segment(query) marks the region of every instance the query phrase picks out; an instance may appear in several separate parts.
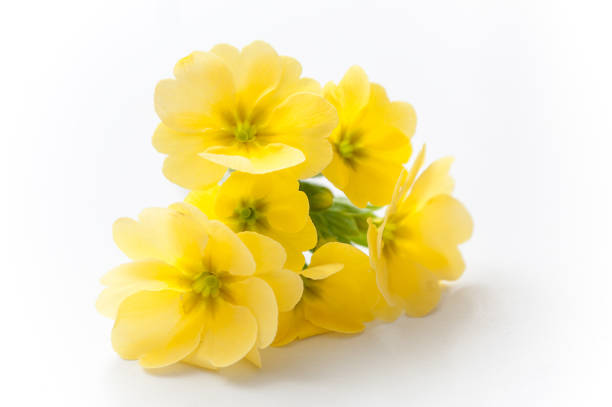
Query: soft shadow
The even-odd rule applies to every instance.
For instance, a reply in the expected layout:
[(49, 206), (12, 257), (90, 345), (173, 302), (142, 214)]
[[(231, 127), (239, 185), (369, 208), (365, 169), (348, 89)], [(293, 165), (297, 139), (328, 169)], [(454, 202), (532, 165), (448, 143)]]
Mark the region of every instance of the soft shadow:
[(373, 322), (363, 333), (356, 335), (326, 334), (302, 340), (281, 348), (272, 348), (262, 351), (263, 368), (259, 370), (241, 364), (219, 371), (220, 375), (230, 381), (245, 386), (260, 386), (281, 381), (315, 382), (325, 376), (340, 374), (348, 369), (377, 369), (401, 359), (407, 359), (416, 364), (424, 357), (429, 363), (463, 330), (466, 335), (475, 334), (468, 331), (473, 321), (479, 319), (489, 300), (486, 290), (476, 285), (462, 287), (448, 287), (437, 310), (423, 318), (411, 318), (402, 316), (392, 323)]
[(246, 361), (242, 361), (233, 366), (215, 372), (180, 364), (161, 369), (144, 370), (135, 362), (125, 362), (117, 358), (106, 373), (115, 395), (137, 392), (144, 394), (154, 385), (157, 397), (165, 398), (166, 390), (170, 393), (181, 391), (187, 397), (197, 399), (213, 386), (234, 387), (246, 390), (252, 387), (267, 387), (289, 382), (316, 386), (328, 380), (341, 380), (349, 373), (368, 377), (385, 376), (390, 368), (401, 366), (406, 376), (419, 375), (425, 370), (435, 371), (445, 364), (445, 358), (453, 357), (450, 353), (458, 337), (482, 334), (482, 329), (492, 329), (481, 323), (495, 298), (484, 286), (469, 285), (448, 288), (437, 310), (425, 318), (410, 318), (403, 316), (393, 323), (371, 323), (363, 333), (355, 335), (326, 334), (293, 343), (285, 347), (265, 349), (262, 353), (263, 367), (259, 370)]

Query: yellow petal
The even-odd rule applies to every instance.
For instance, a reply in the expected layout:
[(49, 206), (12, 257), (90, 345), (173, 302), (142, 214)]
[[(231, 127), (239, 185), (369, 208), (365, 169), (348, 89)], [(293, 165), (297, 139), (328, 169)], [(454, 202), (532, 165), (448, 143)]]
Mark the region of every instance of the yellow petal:
[(350, 245), (336, 242), (332, 242), (322, 246), (312, 256), (311, 265), (316, 266), (339, 263), (345, 264), (343, 269), (324, 279), (312, 282), (305, 288), (304, 299), (304, 316), (313, 324), (329, 330), (346, 333), (358, 332), (364, 329), (364, 323), (374, 318), (373, 310), (380, 297), (376, 286), (374, 273), (370, 270), (368, 257), (358, 249)]
[(447, 195), (440, 195), (431, 199), (416, 215), (415, 220), (420, 237), (426, 245), (439, 252), (446, 259), (445, 266), (432, 270), (439, 274), (442, 279), (449, 280), (454, 280), (460, 277), (465, 267), (461, 256), (457, 249), (457, 245), (469, 239), (472, 233), (473, 225), (472, 219), (463, 205), (455, 199)]
[(202, 151), (208, 146), (202, 133), (188, 133), (175, 131), (162, 123), (160, 123), (154, 133), (152, 142), (157, 151), (167, 154), (182, 154), (197, 153)]
[(190, 261), (198, 261), (202, 254), (208, 238), (206, 231), (196, 219), (167, 208), (147, 208), (140, 213), (138, 222), (128, 218), (120, 218), (113, 224), (113, 237), (118, 247), (133, 260), (159, 259), (169, 264), (176, 265), (180, 260), (184, 266)]
[(240, 59), (237, 68), (237, 84), (240, 99), (246, 111), (250, 111), (254, 107), (261, 97), (274, 90), (280, 81), (282, 70), (282, 60), (271, 46), (261, 41), (255, 41), (243, 48), (240, 54)]
[(396, 306), (392, 306), (387, 303), (384, 297), (380, 295), (379, 299), (375, 306), (373, 310), (374, 317), (382, 320), (386, 322), (392, 322), (396, 320), (400, 316), (403, 311), (402, 307)]
[(274, 292), (280, 312), (285, 312), (291, 310), (298, 302), (301, 298), (303, 293), (303, 282), (299, 275), (295, 272), (283, 269), (283, 270), (268, 272), (264, 274), (258, 275), (258, 277), (264, 280), (271, 287)]
[(367, 76), (364, 70), (358, 66), (352, 66), (346, 73), (338, 85), (338, 89), (340, 97), (341, 109), (339, 109), (340, 120), (343, 124), (347, 124), (353, 122), (362, 109), (367, 105), (370, 95), (370, 84)]
[(257, 338), (257, 321), (248, 308), (231, 304), (221, 299), (217, 299), (205, 322), (205, 326), (200, 345), (189, 358), (190, 361), (207, 361), (217, 368), (228, 366), (244, 358), (255, 345)]
[(208, 226), (209, 224), (207, 215), (198, 208), (197, 207), (186, 202), (177, 202), (170, 205), (169, 208), (185, 216), (192, 218), (199, 226), (203, 230), (208, 231)]
[(454, 181), (449, 174), (450, 168), (453, 161), (453, 157), (447, 157), (435, 161), (420, 175), (414, 183), (410, 192), (403, 205), (408, 208), (415, 207), (419, 208), (426, 203), (430, 199), (437, 195), (444, 194), (451, 194), (454, 187)]
[(294, 309), (288, 312), (283, 312), (279, 314), (279, 326), (277, 336), (272, 346), (283, 346), (297, 339), (303, 339), (326, 332), (326, 330), (320, 327), (315, 326), (304, 318), (303, 308), (301, 304), (298, 304)]
[(399, 129), (406, 135), (410, 138), (415, 133), (417, 121), (416, 114), (413, 107), (409, 103), (401, 102), (392, 102), (391, 104), (390, 111), (391, 123)]
[(217, 219), (217, 217), (214, 209), (216, 200), (220, 189), (220, 185), (215, 185), (209, 188), (201, 190), (196, 190), (190, 191), (186, 198), (185, 197), (185, 202), (190, 204), (196, 207), (206, 215), (210, 219)]
[(276, 335), (278, 320), (278, 308), (274, 293), (268, 284), (263, 280), (255, 277), (251, 277), (240, 281), (228, 284), (226, 288), (234, 304), (246, 307), (251, 311), (257, 321), (258, 331), (257, 347), (264, 348), (270, 345)]
[(184, 314), (177, 324), (172, 330), (169, 335), (170, 339), (165, 346), (155, 349), (141, 356), (139, 361), (142, 366), (148, 368), (156, 368), (166, 366), (180, 361), (195, 350), (199, 344), (202, 330), (204, 326), (205, 309), (204, 303), (200, 303), (188, 313)]
[(384, 160), (365, 160), (356, 164), (354, 168), (349, 169), (349, 179), (346, 185), (344, 186), (343, 191), (355, 206), (363, 208), (370, 202), (375, 205), (382, 206), (390, 203), (394, 188), (396, 179), (402, 171), (403, 165)]
[(183, 154), (179, 155), (170, 155), (165, 159), (163, 167), (163, 173), (169, 180), (187, 189), (204, 189), (218, 182), (223, 176), (227, 170), (226, 166), (220, 165), (204, 158), (200, 155), (194, 154)]
[(228, 272), (234, 275), (253, 275), (256, 269), (256, 265), (253, 257), (246, 245), (240, 240), (239, 236), (221, 222), (213, 220), (209, 222), (209, 240), (205, 250), (204, 260), (208, 262), (210, 269), (219, 271)]
[(268, 222), (272, 228), (290, 233), (295, 233), (304, 228), (309, 216), (309, 204), (308, 199), (305, 193), (296, 189), (292, 190), (277, 190), (271, 200), (272, 204), (266, 210)]
[(438, 277), (434, 273), (411, 261), (405, 257), (395, 259), (389, 263), (388, 270), (388, 285), (392, 300), (390, 304), (402, 307), (405, 311), (407, 315), (417, 317), (426, 315), (433, 310), (439, 301), (441, 293)]
[(258, 276), (264, 273), (280, 271), (285, 263), (287, 258), (285, 250), (280, 243), (271, 238), (255, 232), (246, 231), (238, 233), (238, 236), (250, 251), (255, 261), (256, 267), (256, 273)]
[(338, 188), (343, 191), (348, 184), (353, 171), (344, 159), (337, 154), (333, 154), (333, 157), (330, 163), (323, 171), (323, 175)]
[(301, 274), (303, 276), (315, 280), (319, 280), (324, 279), (338, 272), (344, 268), (344, 264), (340, 263), (331, 263), (327, 264), (323, 264), (318, 266), (311, 266), (302, 271)]
[(286, 174), (295, 179), (306, 179), (314, 176), (320, 173), (328, 166), (332, 159), (333, 155), (332, 144), (325, 138), (290, 137), (292, 138), (285, 138), (285, 141), (301, 151), (302, 151), (306, 158), (304, 162), (293, 167), (282, 170), (281, 174)]
[(287, 253), (287, 261), (284, 267), (294, 271), (301, 270), (305, 261), (302, 252), (312, 249), (317, 244), (317, 231), (312, 221), (309, 216), (303, 229), (296, 233), (288, 233), (278, 230), (268, 230), (266, 234), (283, 245)]
[(159, 281), (164, 282), (170, 287), (174, 289), (181, 290), (187, 287), (189, 280), (183, 275), (179, 269), (160, 261), (152, 260), (146, 261), (139, 261), (123, 264), (113, 269), (103, 276), (101, 280), (102, 284), (109, 286), (118, 285), (126, 285), (144, 281)]
[(235, 100), (235, 89), (232, 74), (223, 60), (213, 53), (195, 52), (177, 62), (174, 71), (177, 80), (163, 80), (158, 83), (155, 92), (155, 108), (160, 118), (167, 126), (180, 131), (191, 131), (217, 127), (221, 124), (222, 112), (227, 110)]
[(102, 291), (96, 303), (97, 310), (106, 317), (115, 318), (116, 314), (121, 303), (124, 299), (137, 292), (146, 290), (149, 291), (155, 291), (169, 289), (182, 292), (190, 290), (190, 280), (185, 277), (178, 269), (159, 261), (139, 261), (141, 262), (128, 263), (120, 266), (112, 270), (103, 277), (101, 281), (104, 284), (110, 286)]
[(321, 88), (318, 82), (309, 78), (299, 78), (302, 72), (302, 68), (299, 62), (293, 58), (285, 56), (281, 56), (283, 70), (278, 85), (274, 91), (267, 94), (257, 103), (257, 111), (261, 116), (266, 115), (266, 111), (281, 103), (289, 96), (298, 92), (308, 92), (317, 94), (321, 94)]
[(201, 354), (197, 352), (197, 346), (196, 350), (192, 353), (186, 356), (182, 361), (183, 362), (194, 366), (211, 370), (218, 370), (218, 368), (212, 364), (209, 360), (205, 359)]
[(182, 294), (175, 291), (165, 290), (156, 292), (146, 291), (141, 291), (126, 298), (121, 304), (118, 311), (116, 320), (111, 336), (113, 347), (120, 356), (125, 359), (137, 359), (149, 352), (162, 348), (170, 341), (172, 331), (182, 318), (183, 312), (180, 298)]
[(234, 146), (222, 146), (210, 147), (199, 156), (216, 164), (239, 171), (254, 174), (262, 174), (280, 170), (294, 166), (306, 160), (303, 152), (298, 149), (285, 144), (277, 143), (271, 143), (264, 146), (258, 147), (248, 150), (244, 150)]
[(290, 96), (281, 104), (272, 111), (267, 122), (260, 131), (262, 137), (280, 137), (280, 140), (290, 137), (293, 139), (301, 137), (310, 138), (324, 138), (328, 136), (336, 126), (338, 122), (338, 117), (336, 111), (332, 105), (322, 97), (316, 94), (303, 92), (294, 94)]
[(262, 366), (261, 358), (259, 350), (255, 345), (251, 350), (245, 357), (246, 359), (254, 365), (259, 368), (263, 367)]
[(214, 46), (211, 50), (211, 52), (222, 58), (230, 70), (233, 74), (235, 81), (237, 78), (238, 67), (240, 62), (240, 51), (236, 48), (228, 44), (219, 44)]

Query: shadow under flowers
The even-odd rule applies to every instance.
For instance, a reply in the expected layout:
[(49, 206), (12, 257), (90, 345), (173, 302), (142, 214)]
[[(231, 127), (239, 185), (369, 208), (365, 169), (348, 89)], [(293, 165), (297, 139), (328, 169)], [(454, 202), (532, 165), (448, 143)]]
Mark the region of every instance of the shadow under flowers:
[(296, 383), (300, 386), (312, 386), (326, 388), (325, 383), (345, 381), (349, 375), (357, 379), (356, 384), (389, 375), (389, 370), (401, 371), (405, 379), (424, 374), (434, 375), (448, 363), (460, 349), (456, 349), (457, 338), (468, 339), (475, 335), (483, 335), (482, 329), (492, 329), (481, 323), (494, 300), (491, 293), (483, 286), (469, 285), (448, 288), (437, 310), (423, 318), (411, 318), (402, 316), (392, 323), (371, 323), (363, 333), (355, 335), (325, 334), (295, 342), (285, 347), (262, 350), (263, 368), (259, 369), (244, 361), (216, 372), (200, 369), (184, 364), (179, 364), (160, 369), (144, 370), (135, 362), (127, 363), (119, 360), (113, 364), (111, 373), (115, 394), (138, 391), (133, 388), (151, 389), (151, 379), (164, 379), (155, 381), (157, 397), (166, 398), (164, 389), (171, 389), (173, 393), (179, 388), (185, 397), (195, 399), (212, 386), (232, 387), (239, 389), (275, 387), (287, 383)]

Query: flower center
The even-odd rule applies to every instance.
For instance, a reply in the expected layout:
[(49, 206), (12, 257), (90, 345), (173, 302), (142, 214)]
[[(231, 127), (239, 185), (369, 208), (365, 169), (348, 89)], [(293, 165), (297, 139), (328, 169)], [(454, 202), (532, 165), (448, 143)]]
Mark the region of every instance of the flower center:
[(249, 207), (244, 207), (239, 210), (239, 216), (241, 220), (245, 221), (249, 221), (255, 218), (255, 212), (253, 208)]
[(348, 139), (344, 139), (337, 143), (336, 146), (337, 150), (340, 155), (345, 159), (349, 159), (353, 158), (355, 151), (355, 147), (353, 143)]
[(302, 275), (300, 275), (301, 278), (303, 282), (304, 290), (304, 295), (311, 297), (317, 297), (319, 296), (317, 288), (317, 284), (316, 280), (311, 279)]
[(204, 297), (209, 297), (216, 298), (219, 294), (221, 282), (217, 276), (213, 274), (208, 272), (204, 272), (194, 279), (191, 287), (194, 292), (199, 294)]
[(266, 216), (266, 204), (261, 200), (243, 200), (234, 210), (232, 220), (236, 226), (232, 228), (236, 231), (258, 231), (268, 227)]
[(248, 122), (241, 122), (236, 125), (234, 131), (234, 135), (236, 139), (240, 142), (245, 143), (253, 141), (255, 138), (256, 132), (256, 128)]

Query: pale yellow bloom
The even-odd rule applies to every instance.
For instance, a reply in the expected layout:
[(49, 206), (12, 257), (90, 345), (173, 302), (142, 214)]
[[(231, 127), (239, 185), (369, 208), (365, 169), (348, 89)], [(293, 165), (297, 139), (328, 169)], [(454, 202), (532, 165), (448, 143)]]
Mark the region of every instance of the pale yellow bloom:
[(286, 267), (293, 270), (301, 270), (304, 264), (303, 252), (311, 249), (316, 245), (317, 237), (316, 229), (309, 216), (309, 205), (307, 197), (304, 192), (300, 191), (298, 181), (285, 175), (277, 173), (258, 175), (235, 172), (221, 185), (205, 190), (190, 192), (186, 199), (187, 202), (196, 206), (212, 219), (219, 219), (236, 232), (247, 231), (254, 231), (270, 237), (281, 243), (286, 250), (288, 261)]
[(168, 155), (164, 164), (164, 173), (171, 181), (190, 189), (201, 189), (219, 181), (228, 168), (248, 173), (259, 174), (286, 169), (294, 178), (308, 178), (320, 172), (331, 161), (332, 151), (327, 138), (338, 122), (336, 110), (321, 95), (320, 85), (312, 79), (300, 78), (301, 66), (295, 59), (279, 55), (267, 43), (256, 41), (240, 50), (225, 44), (214, 46), (210, 52), (195, 52), (180, 60), (174, 68), (175, 79), (160, 80), (155, 91), (155, 108), (162, 122), (154, 133), (153, 143), (157, 150)]
[(370, 83), (366, 74), (359, 66), (352, 66), (337, 86), (330, 82), (324, 88), (325, 97), (336, 107), (341, 121), (330, 137), (334, 151), (333, 159), (323, 173), (334, 185), (343, 191), (353, 204), (362, 208), (369, 202), (382, 207), (390, 202), (396, 180), (411, 154), (410, 140), (415, 131), (416, 115), (411, 105), (403, 102), (390, 102), (383, 87), (374, 83)]
[(417, 174), (423, 162), (425, 149), (423, 148), (409, 172), (403, 171), (398, 180), (391, 203), (381, 224), (370, 223), (368, 234), (368, 243), (372, 265), (376, 272), (378, 287), (389, 304), (402, 309), (410, 316), (423, 316), (433, 310), (439, 301), (441, 292), (440, 280), (450, 281), (458, 279), (464, 271), (465, 265), (458, 246), (469, 239), (472, 233), (473, 224), (470, 215), (461, 203), (451, 196), (455, 181), (448, 175), (453, 158), (443, 158), (433, 163), (416, 179)]
[(273, 345), (280, 346), (293, 341), (329, 331), (344, 333), (357, 333), (364, 329), (364, 322), (372, 321), (380, 295), (376, 286), (374, 273), (370, 268), (367, 255), (351, 245), (335, 242), (322, 245), (313, 255), (309, 267), (299, 272), (304, 284), (303, 296), (292, 311), (280, 313), (278, 333)]
[(112, 343), (116, 352), (125, 359), (136, 359), (145, 367), (152, 368), (165, 366), (181, 361), (212, 369), (230, 365), (245, 357), (256, 364), (260, 363), (258, 349), (267, 347), (276, 335), (279, 303), (283, 310), (290, 309), (301, 297), (302, 283), (295, 273), (281, 269), (287, 257), (281, 245), (269, 238), (255, 233), (236, 234), (221, 222), (207, 219), (203, 213), (189, 204), (179, 203), (167, 208), (152, 208), (144, 210), (137, 221), (127, 218), (118, 219), (113, 226), (114, 239), (119, 247), (133, 262), (121, 265), (104, 276), (101, 281), (107, 286), (98, 298), (97, 307), (102, 314), (115, 319), (112, 335)]

